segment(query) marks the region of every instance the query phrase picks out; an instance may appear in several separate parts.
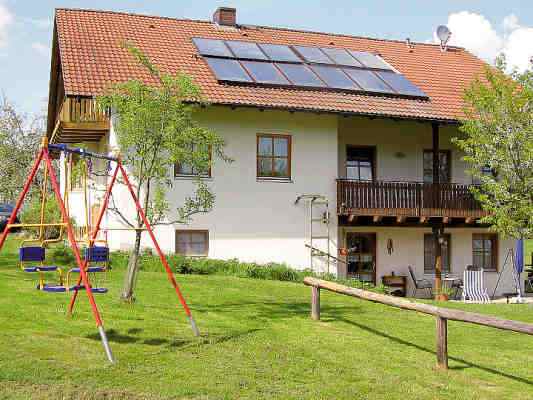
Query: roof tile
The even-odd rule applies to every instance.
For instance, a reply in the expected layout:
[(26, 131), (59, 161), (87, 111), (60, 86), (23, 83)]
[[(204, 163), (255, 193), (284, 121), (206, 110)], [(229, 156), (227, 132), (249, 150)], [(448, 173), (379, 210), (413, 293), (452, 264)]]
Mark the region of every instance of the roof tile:
[[(230, 29), (205, 21), (183, 20), (104, 11), (68, 9), (58, 9), (55, 14), (65, 91), (69, 95), (93, 96), (100, 94), (112, 84), (135, 78), (150, 83), (154, 83), (148, 72), (138, 65), (121, 45), (126, 40), (137, 46), (163, 71), (169, 73), (186, 72), (200, 86), (206, 99), (213, 104), (233, 104), (317, 111), (392, 116), (396, 117), (447, 120), (455, 120), (463, 116), (463, 102), (462, 95), (466, 86), (480, 74), (486, 64), (463, 49), (453, 47), (442, 53), (439, 46), (417, 43), (411, 50), (404, 42), (276, 28), (248, 26)], [(429, 95), (430, 101), (422, 100), (295, 88), (275, 88), (256, 86), (242, 86), (219, 83), (203, 60), (195, 57), (196, 50), (191, 40), (195, 36), (200, 37), (252, 41), (264, 43), (341, 47), (361, 51), (377, 52), (390, 64)]]

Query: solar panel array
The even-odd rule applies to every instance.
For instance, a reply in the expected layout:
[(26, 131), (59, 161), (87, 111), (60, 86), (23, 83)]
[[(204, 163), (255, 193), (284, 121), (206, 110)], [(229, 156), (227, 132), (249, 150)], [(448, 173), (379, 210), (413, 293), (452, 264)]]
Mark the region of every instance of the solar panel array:
[(422, 98), (428, 97), (423, 91), (394, 69), (379, 56), (371, 53), (339, 48), (329, 48), (293, 45), (295, 46), (199, 38), (192, 38), (193, 42), (219, 81), (293, 87), (319, 88)]

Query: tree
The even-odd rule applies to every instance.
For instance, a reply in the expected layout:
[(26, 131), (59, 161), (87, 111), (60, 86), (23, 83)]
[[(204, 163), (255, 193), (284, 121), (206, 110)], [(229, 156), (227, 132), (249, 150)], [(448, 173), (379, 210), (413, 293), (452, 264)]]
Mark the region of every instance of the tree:
[(480, 182), (479, 186), (473, 188), (474, 195), (489, 215), (481, 219), (504, 237), (525, 238), (533, 236), (533, 71), (505, 73), (506, 65), (504, 58), (498, 58), (495, 69), (487, 67), (483, 77), (475, 81), (467, 91), (465, 97), (467, 105), (465, 118), (460, 129), (465, 136), (454, 141), (465, 153), (464, 159), (471, 165), (470, 173)]
[[(32, 166), (41, 139), (44, 134), (44, 117), (40, 116), (34, 117), (19, 112), (4, 95), (0, 101), (0, 159), (2, 163), (0, 170), (0, 202), (7, 202), (11, 203), (16, 201)], [(37, 187), (34, 184), (33, 189)]]
[[(171, 211), (166, 197), (167, 189), (172, 186), (172, 166), (177, 163), (190, 166), (194, 171), (205, 171), (209, 169), (212, 161), (211, 154), (225, 161), (231, 161), (224, 153), (224, 140), (211, 130), (201, 126), (194, 118), (194, 114), (200, 106), (205, 105), (200, 90), (186, 74), (170, 75), (162, 72), (137, 48), (125, 42), (124, 46), (137, 61), (148, 70), (154, 84), (148, 84), (139, 80), (132, 80), (116, 85), (97, 99), (101, 106), (112, 110), (114, 119), (118, 143), (122, 152), (122, 160), (134, 180), (136, 193), (151, 225), (171, 224), (188, 222), (194, 214), (210, 212), (214, 204), (215, 197), (208, 186), (198, 177), (195, 181), (196, 187), (194, 193), (187, 197), (183, 205), (175, 211)], [(112, 200), (110, 208), (128, 227), (136, 228), (135, 241), (129, 260), (121, 298), (130, 302), (134, 300), (134, 290), (139, 267), (139, 259), (143, 222), (138, 215), (134, 220), (121, 212), (120, 208)]]

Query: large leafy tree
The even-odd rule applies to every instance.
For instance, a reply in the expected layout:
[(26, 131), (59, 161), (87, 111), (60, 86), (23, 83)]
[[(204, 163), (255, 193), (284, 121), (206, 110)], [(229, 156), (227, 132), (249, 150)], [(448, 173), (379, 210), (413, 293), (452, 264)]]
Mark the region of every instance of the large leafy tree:
[[(112, 110), (115, 117), (115, 129), (123, 161), (135, 183), (136, 194), (146, 212), (149, 222), (153, 225), (185, 223), (195, 214), (209, 212), (214, 204), (214, 195), (206, 183), (199, 178), (195, 180), (196, 185), (195, 192), (186, 197), (184, 204), (176, 210), (171, 210), (166, 195), (168, 190), (172, 185), (172, 166), (177, 163), (184, 164), (196, 171), (209, 171), (213, 156), (226, 161), (231, 161), (224, 153), (224, 141), (218, 134), (200, 125), (195, 119), (195, 113), (200, 106), (205, 104), (199, 89), (186, 74), (170, 75), (162, 72), (137, 48), (125, 42), (125, 47), (136, 60), (147, 69), (156, 84), (148, 84), (139, 80), (132, 80), (115, 86), (98, 99), (100, 105)], [(127, 301), (134, 301), (134, 290), (139, 267), (139, 259), (142, 231), (137, 229), (134, 244), (130, 256), (121, 297)], [(127, 225), (132, 228), (143, 228), (143, 223), (139, 216), (132, 218), (121, 211), (120, 207), (112, 202), (110, 209)]]
[[(34, 161), (36, 152), (41, 139), (44, 134), (44, 116), (31, 116), (20, 112), (5, 96), (0, 99), (0, 159), (2, 163), (0, 170), (0, 202), (12, 202), (16, 201)], [(34, 189), (38, 186), (31, 186)], [(31, 195), (35, 192), (32, 190)]]
[(496, 68), (487, 68), (483, 76), (476, 80), (467, 91), (465, 96), (467, 104), (466, 117), (461, 127), (464, 136), (456, 139), (456, 143), (466, 154), (464, 158), (472, 167), (470, 172), (481, 184), (472, 190), (482, 206), (490, 214), (482, 220), (490, 224), (494, 229), (505, 237), (522, 238), (533, 238), (533, 75), (532, 71), (506, 73), (505, 58), (499, 58), (496, 63)]

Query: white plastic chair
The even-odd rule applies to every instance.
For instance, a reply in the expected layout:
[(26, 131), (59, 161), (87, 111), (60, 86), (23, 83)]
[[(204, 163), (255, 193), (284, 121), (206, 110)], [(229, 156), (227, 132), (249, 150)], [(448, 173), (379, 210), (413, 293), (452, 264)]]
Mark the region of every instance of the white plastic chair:
[(464, 285), (462, 295), (462, 300), (474, 303), (490, 303), (490, 298), (488, 292), (484, 285), (484, 272), (482, 268), (473, 268), (469, 265), (464, 272)]

